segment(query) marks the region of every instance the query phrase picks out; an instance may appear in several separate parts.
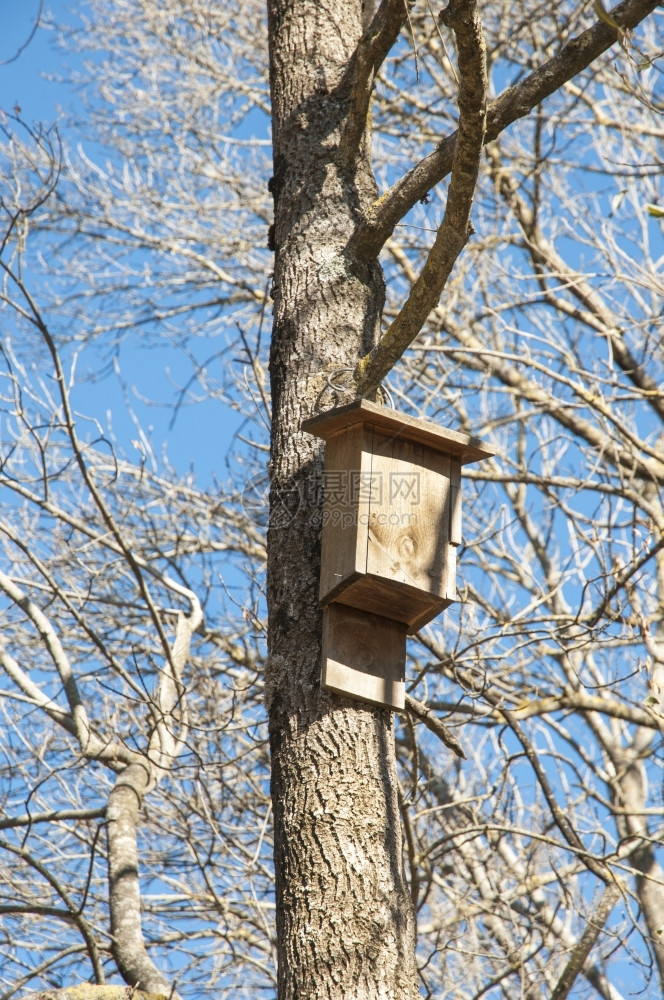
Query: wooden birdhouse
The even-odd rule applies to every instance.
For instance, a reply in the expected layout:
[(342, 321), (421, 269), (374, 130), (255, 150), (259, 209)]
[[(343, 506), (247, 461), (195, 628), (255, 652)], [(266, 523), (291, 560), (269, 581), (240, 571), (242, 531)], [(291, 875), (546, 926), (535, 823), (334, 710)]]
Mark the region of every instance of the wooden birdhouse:
[(456, 599), (456, 549), (461, 541), (461, 466), (493, 455), (481, 441), (361, 399), (304, 421), (303, 429), (326, 440), (320, 597), (323, 606), (338, 602), (405, 625), (409, 633), (415, 632)]
[(404, 709), (406, 637), (430, 621), (456, 598), (456, 549), (461, 541), (461, 466), (493, 455), (478, 439), (360, 400), (304, 421), (303, 429), (326, 440), (320, 591), (324, 612), (321, 683), (327, 689), (393, 709)]

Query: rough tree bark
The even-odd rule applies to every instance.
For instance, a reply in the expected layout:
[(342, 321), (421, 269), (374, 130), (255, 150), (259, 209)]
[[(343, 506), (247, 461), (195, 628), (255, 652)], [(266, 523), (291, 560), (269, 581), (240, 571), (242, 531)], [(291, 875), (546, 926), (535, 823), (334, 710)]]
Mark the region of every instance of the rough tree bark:
[(378, 193), (370, 165), (365, 110), (353, 103), (356, 79), (397, 34), (407, 9), (401, 2), (384, 4), (365, 35), (366, 45), (354, 63), (351, 58), (363, 31), (361, 1), (321, 5), (313, 0), (273, 0), (268, 4), (273, 112), (275, 230), (274, 323), (270, 369), (273, 399), (268, 585), (270, 666), (267, 687), (271, 742), (279, 953), (279, 995), (283, 998), (410, 998), (418, 994), (414, 955), (414, 917), (403, 867), (391, 712), (361, 707), (321, 691), (319, 684), (321, 613), (318, 605), (319, 531), (315, 485), (321, 469), (321, 444), (298, 428), (319, 407), (320, 372), (351, 368), (376, 342), (384, 296), (383, 276), (376, 261), (358, 265), (344, 253), (351, 235)]

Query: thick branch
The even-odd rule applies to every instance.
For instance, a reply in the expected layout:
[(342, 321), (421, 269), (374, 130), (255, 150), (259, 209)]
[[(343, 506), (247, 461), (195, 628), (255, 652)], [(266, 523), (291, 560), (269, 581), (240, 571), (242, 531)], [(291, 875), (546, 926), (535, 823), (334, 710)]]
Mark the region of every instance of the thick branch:
[(181, 750), (188, 732), (184, 707), (184, 688), (182, 682), (182, 673), (189, 659), (192, 636), (203, 621), (203, 614), (194, 592), (189, 592), (192, 612), (188, 617), (180, 613), (177, 620), (176, 633), (170, 659), (166, 661), (160, 675), (158, 687), (151, 707), (155, 726), (148, 744), (148, 758), (156, 770), (155, 782), (164, 774), (168, 772)]
[[(599, 20), (594, 26), (568, 42), (557, 55), (529, 75), (520, 83), (507, 89), (487, 110), (487, 124), (484, 142), (492, 141), (508, 126), (518, 119), (527, 116), (534, 108), (568, 81), (585, 69), (618, 40), (616, 29)], [(454, 132), (441, 141), (436, 149), (412, 168), (377, 201), (368, 217), (358, 228), (352, 242), (354, 250), (362, 260), (370, 260), (377, 256), (398, 223), (427, 192), (445, 177), (453, 167), (453, 160), (458, 133)], [(659, 0), (626, 0), (610, 12), (612, 16), (623, 29), (632, 29), (647, 17), (659, 4)]]
[(357, 396), (369, 394), (384, 378), (417, 336), (431, 311), (436, 306), (456, 260), (472, 232), (469, 220), (478, 174), (486, 122), (486, 53), (481, 23), (475, 0), (453, 0), (440, 17), (454, 31), (457, 43), (460, 84), (459, 101), (459, 129), (456, 137), (451, 179), (444, 217), (426, 262), (403, 307), (375, 348), (359, 362), (354, 373)]
[[(566, 690), (560, 693), (538, 698), (524, 698), (510, 711), (519, 722), (531, 718), (564, 711), (585, 712), (594, 712), (650, 729), (664, 731), (664, 717), (660, 717), (654, 709), (635, 706), (606, 695), (593, 695), (581, 690), (575, 691)], [(506, 721), (499, 707), (488, 710), (484, 707), (436, 699), (426, 706), (431, 713), (442, 712), (463, 714), (494, 721)], [(408, 708), (411, 708), (410, 701), (407, 701)]]
[(171, 986), (155, 966), (146, 949), (142, 927), (140, 888), (138, 874), (137, 823), (138, 810), (152, 778), (151, 770), (146, 765), (135, 764), (128, 767), (120, 776), (111, 792), (106, 813), (108, 838), (109, 903), (114, 956), (121, 974), (129, 986), (140, 986), (146, 990), (171, 995)]
[(4, 573), (0, 570), (0, 589), (25, 612), (37, 630), (60, 676), (67, 699), (76, 735), (84, 755), (89, 755), (91, 747), (95, 743), (85, 707), (82, 702), (68, 657), (50, 621), (37, 605)]
[(145, 796), (170, 769), (179, 753), (186, 734), (186, 724), (178, 726), (184, 715), (184, 689), (181, 678), (190, 654), (191, 637), (203, 620), (201, 608), (193, 592), (189, 592), (192, 609), (191, 616), (179, 615), (173, 647), (162, 670), (152, 709), (154, 724), (145, 761), (128, 766), (118, 778), (111, 792), (106, 812), (108, 840), (109, 903), (114, 955), (121, 973), (127, 984), (176, 996), (148, 954), (143, 937), (137, 842), (137, 823), (138, 811)]
[(0, 818), (0, 830), (24, 826), (30, 827), (39, 823), (57, 823), (67, 820), (75, 820), (79, 823), (89, 820), (102, 818), (105, 812), (104, 808), (92, 808), (90, 809), (73, 809), (53, 810), (33, 814), (27, 813), (15, 816)]
[(352, 102), (343, 136), (340, 143), (340, 151), (351, 163), (358, 152), (361, 141), (366, 129), (367, 119), (377, 71), (396, 41), (407, 16), (407, 0), (384, 0), (360, 40), (352, 57), (340, 89), (350, 86)]
[(551, 995), (551, 1000), (565, 1000), (578, 976), (582, 971), (590, 953), (595, 944), (604, 925), (621, 894), (617, 884), (612, 883), (605, 886), (598, 906), (590, 919), (582, 936), (573, 949), (569, 960)]
[(102, 761), (115, 770), (121, 762), (129, 763), (137, 757), (130, 749), (117, 742), (99, 736), (90, 724), (76, 685), (67, 656), (48, 620), (10, 579), (0, 572), (0, 589), (13, 599), (18, 595), (17, 603), (26, 611), (37, 626), (62, 680), (71, 710), (67, 713), (45, 694), (4, 647), (0, 646), (0, 665), (30, 702), (41, 709), (52, 719), (78, 740), (81, 751), (87, 758)]
[(433, 733), (440, 739), (443, 744), (454, 752), (456, 756), (466, 759), (466, 755), (460, 742), (440, 720), (427, 705), (417, 700), (410, 695), (406, 695), (406, 705), (409, 713), (416, 717)]

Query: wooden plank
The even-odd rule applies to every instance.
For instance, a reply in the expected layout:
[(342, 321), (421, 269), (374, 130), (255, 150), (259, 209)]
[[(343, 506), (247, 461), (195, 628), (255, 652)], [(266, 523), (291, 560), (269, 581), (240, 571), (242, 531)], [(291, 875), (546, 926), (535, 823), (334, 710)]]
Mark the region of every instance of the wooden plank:
[(321, 682), (323, 687), (343, 695), (396, 710), (403, 710), (405, 706), (405, 674), (406, 626), (398, 622), (338, 603), (333, 603), (324, 609)]
[(370, 424), (389, 435), (426, 445), (436, 450), (459, 458), (462, 465), (493, 456), (494, 452), (486, 447), (482, 440), (463, 433), (439, 427), (431, 422), (408, 416), (386, 407), (361, 399), (341, 407), (337, 407), (302, 422), (302, 429), (327, 441), (344, 429), (358, 423)]
[[(397, 439), (374, 432), (372, 474), (383, 483), (382, 495), (371, 503), (366, 572), (370, 575), (392, 580), (416, 589), (432, 598), (431, 604), (437, 605), (440, 598), (446, 596), (448, 575), (447, 562), (449, 527), (449, 491), (450, 457), (419, 444)], [(403, 588), (402, 599), (408, 616), (399, 615), (396, 606), (385, 613), (409, 622), (411, 615), (409, 604), (410, 589)]]
[(446, 571), (445, 596), (448, 604), (458, 600), (458, 596), (456, 584), (456, 577), (457, 551), (455, 546), (449, 545), (447, 550)]
[(323, 603), (332, 600), (360, 574), (366, 572), (367, 525), (369, 518), (369, 498), (371, 486), (371, 434), (363, 425), (358, 424), (327, 442), (324, 477), (323, 525), (319, 598)]
[(450, 545), (457, 546), (461, 544), (462, 540), (462, 505), (461, 476), (460, 463), (453, 459), (450, 465), (450, 518), (449, 539)]
[[(453, 598), (430, 595), (406, 584), (375, 576), (361, 575), (349, 583), (343, 591), (338, 594), (335, 600), (351, 607), (359, 608), (384, 617), (393, 616), (394, 620), (404, 623), (410, 635), (432, 620), (456, 598), (456, 591)], [(449, 584), (445, 591), (449, 592)]]

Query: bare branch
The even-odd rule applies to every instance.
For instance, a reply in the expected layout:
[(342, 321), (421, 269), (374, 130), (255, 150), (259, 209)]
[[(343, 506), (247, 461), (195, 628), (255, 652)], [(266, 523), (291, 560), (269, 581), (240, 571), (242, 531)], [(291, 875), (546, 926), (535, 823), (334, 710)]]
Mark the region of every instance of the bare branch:
[(600, 901), (589, 919), (585, 930), (581, 938), (573, 948), (569, 961), (557, 983), (551, 995), (551, 1000), (565, 1000), (578, 976), (583, 970), (588, 957), (598, 938), (615, 904), (622, 895), (617, 884), (605, 884)]
[(460, 84), (459, 93), (459, 129), (456, 137), (451, 178), (444, 217), (424, 266), (405, 303), (375, 348), (358, 362), (354, 374), (357, 396), (370, 395), (389, 372), (418, 335), (430, 312), (437, 304), (456, 260), (471, 234), (470, 215), (479, 169), (479, 163), (486, 124), (486, 51), (479, 14), (474, 0), (453, 0), (441, 15), (441, 20), (454, 30), (457, 43)]
[(29, 677), (6, 651), (0, 650), (1, 663), (19, 687), (53, 718), (57, 720), (76, 737), (84, 756), (106, 762), (116, 766), (119, 761), (130, 761), (135, 759), (135, 755), (121, 744), (102, 739), (95, 732), (89, 721), (86, 709), (80, 697), (69, 659), (56, 633), (47, 617), (8, 576), (0, 571), (0, 589), (26, 613), (38, 631), (60, 676), (69, 706), (69, 713), (65, 713), (50, 700), (44, 697), (40, 688), (31, 681)]
[(26, 39), (18, 46), (14, 54), (10, 57), (0, 61), (0, 66), (8, 65), (16, 61), (24, 50), (28, 47), (35, 35), (38, 29), (41, 25), (43, 12), (44, 0), (39, 0), (39, 7), (33, 24)]
[(159, 971), (148, 954), (142, 930), (141, 901), (139, 882), (137, 840), (137, 822), (138, 810), (152, 778), (151, 769), (146, 763), (128, 766), (118, 778), (109, 798), (107, 809), (109, 901), (113, 950), (120, 972), (128, 986), (141, 986), (145, 989), (177, 998), (169, 983)]
[[(534, 108), (568, 81), (588, 67), (617, 41), (616, 30), (601, 19), (592, 27), (563, 46), (559, 54), (530, 74), (520, 83), (508, 89), (488, 107), (484, 142), (490, 142), (515, 121), (528, 115)], [(436, 149), (412, 168), (375, 203), (369, 216), (359, 226), (352, 240), (352, 246), (365, 261), (377, 256), (399, 222), (411, 208), (452, 170), (457, 138), (456, 132), (442, 139)], [(647, 17), (659, 4), (658, 0), (626, 0), (611, 11), (611, 15), (622, 29), (632, 29)]]
[[(583, 844), (577, 832), (565, 812), (559, 805), (547, 776), (542, 766), (535, 748), (523, 729), (512, 713), (503, 707), (502, 711), (510, 727), (521, 744), (527, 758), (537, 777), (538, 782), (543, 792), (554, 820), (569, 846), (580, 852), (584, 850)], [(613, 884), (614, 878), (609, 867), (586, 855), (585, 862), (588, 868), (607, 885)], [(487, 700), (496, 701), (492, 697), (487, 695)]]
[[(181, 750), (186, 740), (187, 728), (183, 723), (185, 716), (185, 692), (182, 680), (182, 673), (189, 659), (192, 636), (203, 622), (203, 615), (198, 600), (193, 592), (189, 592), (189, 599), (193, 610), (189, 616), (179, 613), (177, 617), (176, 633), (171, 654), (160, 674), (157, 692), (151, 705), (151, 711), (155, 719), (155, 727), (149, 742), (147, 754), (150, 761), (156, 768), (154, 780), (159, 780), (160, 775), (168, 772)], [(178, 721), (181, 726), (178, 733)]]
[(407, 694), (406, 699), (407, 710), (418, 719), (440, 739), (443, 744), (454, 752), (456, 756), (466, 759), (466, 755), (460, 742), (440, 720), (435, 716), (430, 707)]
[(352, 103), (340, 143), (340, 154), (352, 163), (366, 130), (369, 109), (377, 72), (396, 40), (402, 27), (406, 20), (409, 0), (382, 0), (381, 4), (361, 38), (350, 61), (348, 69), (339, 87), (341, 91), (350, 88)]
[(22, 846), (18, 846), (0, 837), (0, 847), (4, 850), (16, 855), (27, 865), (36, 871), (53, 889), (62, 900), (67, 908), (68, 917), (76, 926), (84, 940), (93, 969), (96, 982), (100, 984), (105, 983), (105, 977), (98, 944), (93, 929), (73, 899), (67, 887), (50, 870), (39, 858)]
[[(533, 405), (541, 412), (549, 414), (564, 428), (583, 440), (615, 466), (624, 470), (629, 480), (633, 475), (646, 482), (661, 482), (664, 478), (664, 464), (655, 450), (644, 443), (641, 448), (626, 447), (620, 437), (614, 439), (602, 433), (593, 421), (587, 418), (575, 408), (561, 402), (557, 395), (550, 392), (537, 381), (534, 375), (539, 363), (534, 360), (529, 362), (533, 375), (522, 372), (515, 356), (504, 359), (485, 350), (481, 342), (471, 330), (455, 326), (455, 334), (462, 345), (478, 352), (482, 367), (516, 393), (521, 398)], [(606, 407), (606, 417), (612, 417), (608, 404), (594, 396), (578, 381), (566, 375), (555, 376), (576, 392), (581, 404)]]
[[(533, 213), (519, 193), (515, 179), (505, 170), (501, 168), (499, 151), (492, 147), (487, 153), (492, 172), (501, 193), (510, 207), (523, 232), (546, 299), (558, 309), (580, 319), (607, 338), (613, 357), (633, 384), (641, 393), (660, 419), (664, 421), (664, 391), (637, 360), (625, 342), (622, 330), (617, 328), (614, 316), (597, 291), (592, 288), (588, 280), (582, 278), (570, 268), (543, 235), (537, 224)], [(577, 300), (582, 308), (566, 307), (566, 302), (549, 287), (551, 280), (568, 288), (571, 296)]]
[(45, 812), (26, 813), (18, 816), (0, 818), (0, 829), (7, 829), (43, 823), (56, 823), (67, 820), (83, 821), (103, 818), (105, 814), (105, 808), (95, 809), (72, 809), (56, 810)]
[[(652, 709), (627, 704), (623, 701), (603, 695), (593, 695), (581, 690), (569, 690), (559, 694), (538, 698), (522, 698), (511, 709), (513, 715), (519, 722), (537, 716), (564, 711), (595, 712), (636, 725), (656, 730), (664, 731), (664, 717)], [(442, 701), (435, 699), (428, 706), (429, 711), (455, 713), (499, 721), (506, 721), (500, 708), (488, 709), (472, 704), (468, 705)]]

